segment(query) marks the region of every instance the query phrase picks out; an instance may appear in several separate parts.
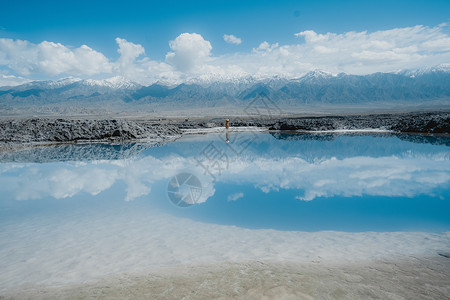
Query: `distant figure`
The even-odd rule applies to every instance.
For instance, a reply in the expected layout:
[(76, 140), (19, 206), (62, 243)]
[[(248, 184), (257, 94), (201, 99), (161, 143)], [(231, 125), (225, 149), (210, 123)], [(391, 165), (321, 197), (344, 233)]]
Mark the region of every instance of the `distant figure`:
[(229, 143), (230, 141), (230, 137), (229, 132), (230, 131), (226, 130), (226, 143)]
[(225, 122), (226, 122), (225, 127), (226, 125), (226, 129), (229, 129), (229, 119), (226, 119)]

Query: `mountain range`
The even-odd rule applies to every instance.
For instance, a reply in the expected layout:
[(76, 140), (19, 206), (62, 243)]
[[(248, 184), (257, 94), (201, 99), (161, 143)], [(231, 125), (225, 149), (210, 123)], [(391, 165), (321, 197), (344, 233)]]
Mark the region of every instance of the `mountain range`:
[(281, 106), (290, 107), (319, 104), (354, 104), (382, 102), (387, 103), (425, 103), (438, 100), (447, 103), (450, 99), (450, 67), (446, 65), (439, 67), (409, 71), (401, 71), (394, 73), (376, 73), (368, 75), (351, 75), (342, 73), (335, 75), (318, 70), (310, 72), (299, 78), (289, 79), (277, 77), (261, 80), (248, 77), (239, 80), (203, 83), (201, 82), (185, 83), (173, 86), (157, 83), (145, 86), (121, 77), (115, 77), (101, 80), (69, 78), (56, 81), (36, 81), (13, 87), (0, 87), (0, 109), (5, 109), (23, 106), (62, 105), (102, 107), (106, 105), (113, 107), (149, 106), (158, 107), (182, 107), (188, 105), (212, 107), (236, 105), (242, 106), (258, 97), (265, 97)]

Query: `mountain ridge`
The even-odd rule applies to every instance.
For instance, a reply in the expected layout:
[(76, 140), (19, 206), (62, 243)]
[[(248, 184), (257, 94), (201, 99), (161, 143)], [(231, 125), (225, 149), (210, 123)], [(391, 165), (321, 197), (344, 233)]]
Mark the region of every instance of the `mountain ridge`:
[(244, 105), (253, 99), (260, 97), (265, 98), (279, 105), (290, 106), (314, 104), (352, 104), (378, 102), (424, 102), (434, 100), (450, 101), (450, 65), (441, 65), (434, 68), (415, 70), (407, 70), (391, 73), (376, 73), (365, 75), (355, 75), (342, 73), (333, 74), (319, 70), (315, 70), (307, 73), (302, 77), (290, 79), (280, 77), (276, 77), (259, 80), (250, 77), (232, 82), (212, 82), (207, 84), (195, 83), (184, 83), (173, 86), (157, 83), (146, 86), (131, 81), (121, 76), (117, 76), (106, 79), (82, 79), (70, 77), (55, 81), (36, 81), (13, 87), (0, 87), (0, 106), (5, 107), (12, 107), (18, 105), (32, 105), (59, 104), (84, 105), (105, 104), (130, 105), (137, 104), (141, 106), (149, 104), (175, 106), (211, 106)]

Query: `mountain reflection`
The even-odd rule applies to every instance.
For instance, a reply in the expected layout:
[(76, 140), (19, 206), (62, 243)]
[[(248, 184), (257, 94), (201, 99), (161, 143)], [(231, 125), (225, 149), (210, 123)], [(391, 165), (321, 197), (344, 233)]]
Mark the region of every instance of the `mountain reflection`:
[[(439, 194), (438, 190), (448, 189), (450, 178), (450, 152), (447, 139), (441, 138), (426, 144), (411, 142), (404, 136), (378, 135), (351, 136), (266, 134), (262, 133), (232, 133), (227, 136), (219, 134), (192, 136), (158, 148), (151, 148), (140, 144), (120, 145), (69, 145), (56, 147), (30, 149), (25, 152), (2, 154), (2, 160), (11, 162), (0, 164), (0, 187), (4, 193), (3, 198), (22, 200), (50, 197), (67, 198), (83, 192), (95, 196), (116, 184), (123, 183), (126, 201), (149, 195), (154, 184), (168, 182), (179, 173), (188, 172), (197, 176), (202, 184), (202, 194), (197, 203), (205, 202), (216, 194), (216, 184), (250, 185), (266, 193), (284, 190), (294, 190), (299, 200), (310, 201), (319, 197), (330, 198), (337, 196), (395, 196), (414, 197), (420, 195)], [(203, 153), (212, 146), (228, 159), (226, 167), (206, 169), (199, 162)], [(230, 200), (237, 201), (243, 196), (231, 196)], [(54, 162), (33, 164), (22, 162)], [(418, 137), (411, 137), (412, 142)]]
[(137, 156), (143, 151), (149, 148), (162, 145), (158, 144), (134, 143), (129, 143), (127, 144), (69, 144), (45, 146), (39, 146), (17, 149), (14, 151), (0, 151), (0, 162), (32, 162), (39, 163), (65, 161), (81, 161), (104, 160), (115, 160), (132, 158)]

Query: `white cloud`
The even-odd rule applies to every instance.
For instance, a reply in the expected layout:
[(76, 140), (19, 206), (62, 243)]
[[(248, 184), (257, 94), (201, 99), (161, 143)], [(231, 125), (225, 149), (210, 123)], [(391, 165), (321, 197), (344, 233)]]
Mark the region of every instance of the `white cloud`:
[(191, 71), (196, 68), (201, 67), (204, 63), (208, 61), (212, 47), (209, 41), (204, 40), (204, 39), (201, 35), (194, 33), (184, 33), (180, 35), (174, 40), (169, 43), (170, 47), (172, 51), (166, 54), (166, 61), (173, 65), (179, 70), (183, 72)]
[[(164, 62), (152, 61), (148, 57), (138, 58), (145, 55), (145, 48), (141, 45), (132, 43), (120, 38), (116, 38), (116, 42), (118, 46), (119, 59), (115, 62), (111, 62), (102, 54), (85, 45), (72, 49), (59, 43), (44, 41), (38, 44), (34, 44), (26, 41), (7, 39), (0, 39), (0, 66), (7, 66), (9, 70), (21, 75), (27, 76), (32, 75), (64, 76), (69, 75), (88, 77), (92, 75), (105, 74), (106, 76), (119, 75), (142, 84), (161, 80), (171, 82), (178, 80), (178, 76), (172, 66)], [(0, 86), (17, 85), (30, 81), (29, 79), (10, 74), (0, 74)]]
[(371, 33), (365, 31), (361, 32), (348, 32), (340, 34), (332, 33), (321, 34), (310, 30), (297, 33), (294, 35), (300, 38), (299, 43), (288, 45), (271, 44), (265, 41), (248, 53), (221, 56), (214, 59), (215, 65), (223, 68), (227, 67), (238, 66), (247, 74), (257, 77), (268, 77), (276, 75), (289, 78), (300, 76), (309, 71), (319, 69), (333, 73), (368, 74), (376, 72), (389, 72), (401, 69), (411, 69), (437, 65), (450, 62), (450, 37), (446, 31), (446, 24), (435, 27), (418, 26), (379, 31)]
[[(15, 197), (18, 200), (39, 199), (43, 197), (50, 196), (58, 199), (71, 197), (81, 192), (86, 192), (90, 194), (95, 195), (109, 188), (117, 179), (118, 173), (114, 170), (110, 170), (98, 168), (92, 168), (88, 165), (79, 165), (72, 168), (61, 168), (51, 171), (44, 170), (33, 167), (24, 169), (22, 176), (21, 182), (13, 185), (17, 190)], [(22, 184), (28, 188), (24, 189), (20, 187)]]
[(118, 52), (120, 56), (116, 62), (112, 63), (114, 75), (118, 75), (141, 84), (146, 84), (157, 81), (163, 81), (172, 82), (177, 80), (177, 76), (174, 71), (172, 66), (166, 63), (154, 61), (145, 56), (145, 50), (143, 46), (139, 44), (135, 44), (124, 39), (116, 38), (116, 42), (119, 47)]
[(25, 83), (30, 82), (30, 80), (19, 76), (10, 75), (4, 74), (0, 74), (0, 86), (15, 86), (20, 85)]
[(264, 192), (277, 191), (281, 189), (295, 189), (304, 191), (304, 194), (295, 198), (305, 201), (310, 201), (320, 197), (346, 196), (345, 197), (368, 195), (375, 196), (395, 196), (412, 197), (422, 194), (430, 194), (435, 188), (446, 185), (450, 180), (449, 163), (443, 163), (441, 155), (434, 155), (417, 157), (413, 160), (409, 157), (404, 158), (394, 157), (353, 157), (342, 159), (331, 158), (318, 162), (308, 162), (298, 157), (280, 158), (282, 159), (260, 158), (249, 161), (242, 161), (232, 164), (228, 172), (221, 176), (220, 181), (227, 183), (248, 183), (253, 184)]
[[(428, 195), (434, 193), (436, 189), (447, 186), (450, 181), (450, 167), (447, 153), (429, 154), (418, 154), (414, 156), (388, 156), (374, 157), (358, 156), (339, 159), (331, 158), (310, 162), (296, 156), (288, 157), (263, 157), (252, 155), (237, 158), (226, 170), (208, 170), (216, 177), (218, 182), (229, 184), (246, 184), (255, 186), (265, 193), (287, 189), (299, 190), (298, 200), (310, 201), (320, 197), (331, 198), (335, 196), (347, 197), (368, 195), (373, 196), (389, 196), (414, 197), (418, 195)], [(194, 157), (185, 157), (171, 155), (160, 158), (148, 156), (140, 160), (102, 161), (51, 169), (44, 166), (26, 165), (21, 168), (13, 168), (6, 166), (0, 169), (0, 186), (5, 194), (11, 193), (17, 200), (38, 199), (48, 196), (59, 198), (71, 197), (81, 192), (85, 192), (95, 195), (109, 188), (119, 180), (125, 183), (125, 200), (129, 201), (149, 194), (154, 184), (162, 181), (169, 182), (172, 177), (180, 173), (189, 172), (198, 177), (202, 185), (202, 193), (198, 203), (202, 203), (215, 194), (213, 177), (206, 173)], [(228, 201), (235, 201), (243, 197), (244, 193), (240, 192), (227, 196)]]
[(22, 75), (28, 75), (36, 73), (53, 76), (62, 74), (85, 75), (90, 75), (111, 72), (111, 66), (107, 58), (102, 54), (85, 45), (80, 46), (79, 48), (71, 49), (59, 43), (44, 41), (38, 44), (34, 44), (27, 41), (15, 40), (2, 38), (0, 41), (0, 65), (6, 65), (12, 70)]
[(232, 194), (227, 197), (227, 201), (235, 201), (239, 199), (244, 197), (244, 193), (240, 192), (238, 193)]
[(279, 45), (278, 43), (273, 44), (269, 44), (267, 41), (263, 41), (258, 47), (253, 49), (253, 53), (260, 53), (271, 52), (280, 46)]
[(366, 74), (376, 72), (388, 72), (399, 69), (405, 69), (436, 65), (450, 61), (450, 38), (444, 29), (446, 24), (435, 27), (417, 26), (380, 31), (369, 33), (365, 31), (361, 32), (348, 32), (341, 34), (332, 33), (320, 34), (313, 31), (304, 31), (294, 35), (304, 38), (305, 43), (289, 47), (288, 51), (292, 55), (296, 53), (298, 60), (303, 60), (312, 64), (314, 68), (321, 69), (337, 73), (344, 72), (355, 74)]
[[(51, 169), (24, 165), (0, 166), (0, 184), (5, 193), (11, 192), (16, 200), (27, 200), (44, 198), (49, 196), (59, 199), (71, 197), (83, 192), (95, 195), (110, 188), (116, 182), (121, 181), (125, 183), (125, 201), (130, 201), (140, 197), (149, 195), (155, 182), (162, 181), (169, 181), (173, 176), (186, 171), (192, 173), (202, 182), (202, 193), (196, 203), (203, 203), (210, 197), (214, 195), (215, 191), (212, 177), (204, 172), (195, 159), (172, 156), (159, 159), (149, 156), (140, 160), (132, 161), (128, 160), (118, 161), (96, 161), (80, 164), (68, 164), (63, 167), (56, 167)], [(16, 173), (15, 179), (8, 181), (9, 172)], [(4, 185), (5, 181), (9, 184)]]
[[(146, 55), (142, 45), (132, 43), (120, 38), (116, 38), (120, 58), (112, 63), (102, 54), (85, 45), (74, 49), (61, 44), (46, 41), (36, 44), (20, 40), (0, 39), (0, 66), (7, 66), (10, 75), (27, 75), (42, 74), (56, 76), (61, 74), (87, 77), (96, 74), (120, 75), (143, 84), (150, 84), (156, 81), (161, 81), (174, 84), (192, 80), (226, 80), (249, 76), (264, 78), (275, 76), (290, 78), (298, 77), (309, 71), (318, 69), (333, 73), (366, 74), (434, 66), (450, 62), (450, 39), (447, 23), (435, 27), (417, 26), (371, 32), (320, 33), (310, 30), (302, 31), (294, 35), (299, 38), (297, 43), (286, 45), (264, 41), (247, 53), (233, 53), (217, 56), (212, 55), (212, 44), (197, 33), (182, 33), (169, 43), (171, 51), (166, 54), (165, 61), (152, 60)], [(237, 43), (240, 39), (232, 35), (223, 35), (227, 42)]]
[(238, 45), (242, 43), (242, 42), (241, 38), (239, 38), (233, 35), (230, 35), (224, 34), (223, 38), (225, 42), (232, 44)]
[(127, 73), (127, 69), (128, 70), (132, 69), (136, 59), (141, 55), (145, 54), (145, 50), (143, 46), (126, 41), (128, 40), (122, 39), (117, 37), (115, 40), (119, 47), (118, 52), (120, 56), (117, 62), (119, 69), (123, 73)]

